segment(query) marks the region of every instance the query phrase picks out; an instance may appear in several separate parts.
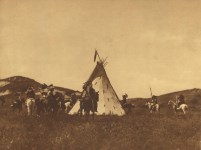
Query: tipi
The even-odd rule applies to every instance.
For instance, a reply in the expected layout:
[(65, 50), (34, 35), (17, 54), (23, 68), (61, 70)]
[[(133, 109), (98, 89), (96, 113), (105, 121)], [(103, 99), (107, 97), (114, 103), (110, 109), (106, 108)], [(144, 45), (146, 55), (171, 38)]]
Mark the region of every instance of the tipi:
[[(97, 115), (116, 115), (121, 116), (125, 114), (125, 112), (122, 107), (119, 101), (119, 99), (116, 93), (111, 84), (104, 68), (104, 61), (100, 60), (100, 57), (98, 62), (96, 66), (92, 73), (87, 82), (92, 82), (92, 85), (96, 92), (99, 92), (99, 98), (97, 111), (98, 111)], [(79, 100), (70, 111), (69, 114), (76, 114), (78, 111), (80, 107), (79, 104)]]

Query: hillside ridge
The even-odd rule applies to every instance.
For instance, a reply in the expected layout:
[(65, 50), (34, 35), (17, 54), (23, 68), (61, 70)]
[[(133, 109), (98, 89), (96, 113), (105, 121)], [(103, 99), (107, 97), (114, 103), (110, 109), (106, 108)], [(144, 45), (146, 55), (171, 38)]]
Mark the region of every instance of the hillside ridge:
[[(43, 84), (45, 83), (40, 83), (35, 80), (28, 77), (20, 76), (11, 76), (13, 77), (9, 77), (4, 79), (0, 79), (0, 96), (9, 94), (13, 94), (17, 92), (24, 92), (26, 91), (28, 87), (32, 86), (35, 89), (37, 89)], [(55, 89), (59, 91), (64, 92), (68, 95), (69, 95), (73, 92), (76, 90), (74, 90), (69, 88), (57, 86), (55, 86)]]

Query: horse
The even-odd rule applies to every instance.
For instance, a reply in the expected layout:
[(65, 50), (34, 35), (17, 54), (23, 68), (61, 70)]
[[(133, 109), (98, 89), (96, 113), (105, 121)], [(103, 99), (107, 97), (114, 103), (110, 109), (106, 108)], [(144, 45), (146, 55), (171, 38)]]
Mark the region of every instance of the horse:
[(91, 111), (92, 113), (93, 120), (94, 118), (95, 113), (97, 110), (97, 103), (99, 99), (99, 95), (98, 92), (93, 92), (95, 93), (91, 96), (87, 96), (81, 99), (80, 100), (80, 108), (78, 112), (78, 115), (79, 113), (82, 117), (83, 110), (87, 119), (90, 113)]
[(65, 110), (64, 108), (65, 112), (65, 113), (69, 113), (70, 111), (78, 100), (80, 99), (78, 98), (76, 98), (76, 101), (68, 100), (64, 102), (64, 106)]
[(26, 100), (26, 104), (29, 117), (31, 115), (33, 115), (33, 113), (35, 106), (35, 99), (33, 98), (29, 98)]
[(65, 103), (66, 101), (64, 99), (64, 94), (57, 91), (55, 91), (50, 95), (48, 95), (48, 91), (40, 91), (36, 93), (36, 105), (37, 115), (40, 116), (41, 112), (47, 112), (51, 114), (53, 116), (55, 115), (57, 111), (61, 108), (64, 111), (66, 108)]
[(61, 107), (63, 104), (64, 99), (64, 95), (63, 94), (59, 92), (55, 92), (55, 94), (50, 96), (47, 96), (47, 111), (49, 111), (52, 116), (53, 117)]
[(20, 113), (22, 110), (22, 106), (24, 102), (25, 104), (25, 99), (20, 99), (15, 101), (9, 106), (12, 108), (13, 112), (17, 109), (18, 109), (18, 113)]
[(71, 102), (69, 101), (68, 101), (64, 103), (65, 109), (64, 108), (66, 114), (67, 113), (68, 113), (73, 106), (71, 106)]
[(93, 99), (92, 98), (86, 99), (88, 98), (81, 100), (80, 103), (80, 114), (82, 117), (83, 109), (86, 116), (87, 118), (89, 115), (91, 111), (92, 113), (94, 118), (95, 109), (94, 111), (94, 103), (95, 103)]
[(175, 115), (179, 109), (180, 110), (182, 111), (185, 116), (186, 112), (187, 108), (188, 110), (188, 105), (186, 104), (182, 104), (178, 107), (176, 106), (178, 106), (174, 101), (170, 100), (168, 102), (168, 106), (170, 110), (172, 106), (172, 110), (173, 108)]
[(43, 89), (43, 90), (40, 89), (39, 91), (35, 93), (36, 102), (35, 100), (36, 108), (36, 112), (39, 117), (42, 111), (42, 113), (44, 113), (49, 111), (50, 109), (50, 108), (48, 100), (49, 97), (47, 97), (48, 91), (47, 89)]
[(36, 112), (39, 117), (42, 111), (42, 113), (48, 112), (47, 111), (47, 101), (46, 97), (42, 96), (42, 97), (36, 99), (35, 103), (36, 107)]
[(126, 103), (122, 105), (122, 107), (125, 111), (127, 114), (128, 114), (132, 112), (132, 108), (136, 107), (132, 104), (130, 103)]
[(158, 112), (160, 111), (160, 105), (158, 104), (152, 105), (154, 104), (146, 101), (145, 106), (148, 106), (148, 108), (151, 114), (153, 111)]
[(65, 100), (64, 104), (65, 108), (65, 112), (67, 113), (71, 112), (70, 111), (77, 102), (78, 100), (79, 102), (81, 98), (78, 94), (78, 96), (73, 93), (72, 95), (71, 93), (71, 98), (67, 100)]

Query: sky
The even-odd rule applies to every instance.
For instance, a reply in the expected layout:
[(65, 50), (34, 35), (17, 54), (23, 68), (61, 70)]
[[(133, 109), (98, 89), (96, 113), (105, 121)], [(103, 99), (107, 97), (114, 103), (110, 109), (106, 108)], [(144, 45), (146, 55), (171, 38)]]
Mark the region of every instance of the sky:
[(150, 97), (150, 93), (149, 89), (151, 86), (153, 94), (158, 95), (186, 89), (197, 88), (201, 88), (201, 1), (197, 0), (110, 0), (78, 0), (74, 1), (66, 0), (0, 0), (0, 78), (4, 78), (18, 75), (32, 78), (40, 82), (73, 89), (77, 90), (81, 90), (83, 83), (87, 80), (95, 66), (93, 59), (95, 48), (97, 49), (101, 57), (106, 58), (108, 63), (105, 69), (111, 82), (120, 98), (122, 94), (127, 93), (129, 97)]

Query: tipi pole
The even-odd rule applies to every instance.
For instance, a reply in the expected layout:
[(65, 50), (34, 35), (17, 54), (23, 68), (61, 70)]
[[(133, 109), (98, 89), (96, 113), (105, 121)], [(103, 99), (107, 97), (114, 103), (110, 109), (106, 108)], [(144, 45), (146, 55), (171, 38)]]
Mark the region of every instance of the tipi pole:
[(151, 87), (150, 86), (151, 98), (153, 96)]

